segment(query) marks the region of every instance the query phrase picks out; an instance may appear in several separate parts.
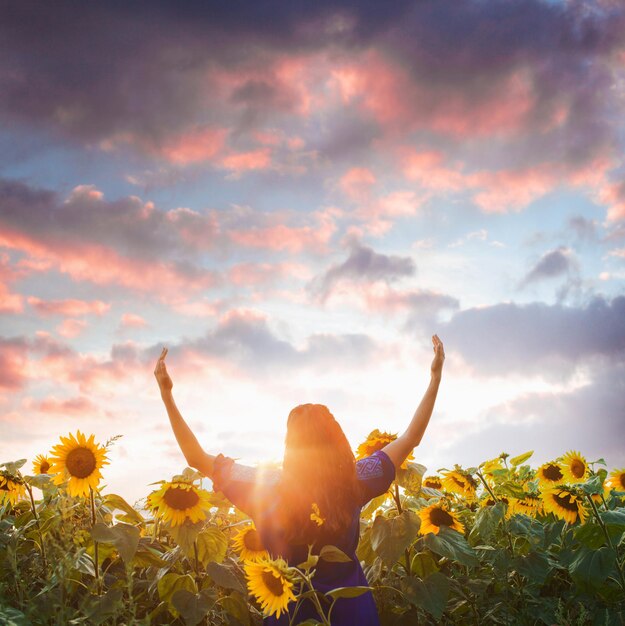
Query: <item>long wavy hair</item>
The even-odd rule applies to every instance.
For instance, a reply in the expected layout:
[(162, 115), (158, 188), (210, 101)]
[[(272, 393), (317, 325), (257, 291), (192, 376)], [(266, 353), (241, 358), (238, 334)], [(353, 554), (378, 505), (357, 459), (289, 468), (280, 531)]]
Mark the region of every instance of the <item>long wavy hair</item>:
[[(354, 508), (358, 505), (358, 486), (354, 454), (342, 429), (326, 406), (317, 404), (303, 404), (294, 408), (288, 416), (282, 479), (280, 486), (282, 501), (280, 517), (285, 540), (291, 543), (313, 543), (322, 536), (326, 537), (345, 532), (352, 521)], [(319, 526), (311, 517), (313, 503), (317, 505), (323, 523)]]

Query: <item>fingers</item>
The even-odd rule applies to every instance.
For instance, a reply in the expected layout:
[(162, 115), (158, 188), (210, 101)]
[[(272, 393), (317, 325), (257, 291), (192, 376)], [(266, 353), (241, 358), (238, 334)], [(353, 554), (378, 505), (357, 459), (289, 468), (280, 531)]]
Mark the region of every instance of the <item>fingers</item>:
[(162, 372), (166, 372), (166, 368), (165, 365), (164, 360), (168, 352), (168, 348), (163, 347), (162, 351), (158, 359), (154, 370), (154, 374), (157, 375)]
[(167, 347), (163, 347), (161, 354), (159, 357), (159, 361), (160, 361), (164, 360), (168, 352), (168, 348)]

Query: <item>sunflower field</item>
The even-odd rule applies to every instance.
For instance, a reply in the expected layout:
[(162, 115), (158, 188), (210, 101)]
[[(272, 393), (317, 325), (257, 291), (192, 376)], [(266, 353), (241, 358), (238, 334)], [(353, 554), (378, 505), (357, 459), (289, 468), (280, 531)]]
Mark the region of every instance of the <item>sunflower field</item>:
[[(269, 557), (251, 521), (220, 494), (202, 488), (202, 475), (187, 467), (181, 474), (155, 484), (144, 500), (133, 507), (118, 495), (99, 489), (114, 437), (103, 445), (79, 432), (62, 438), (48, 453), (35, 457), (30, 473), (24, 460), (0, 464), (0, 623), (8, 625), (120, 624), (129, 625), (169, 624), (260, 625), (264, 615), (279, 615), (308, 598), (317, 606), (322, 621), (305, 623), (330, 625), (333, 604), (340, 598), (353, 597), (372, 589), (383, 626), (425, 624), (613, 625), (625, 623), (625, 469), (606, 470), (603, 459), (589, 462), (575, 450), (534, 469), (529, 463), (531, 451), (512, 458), (504, 453), (475, 467), (442, 468), (433, 474), (410, 458), (399, 471), (388, 492), (374, 499), (361, 511), (361, 532), (357, 555), (363, 566), (369, 587), (343, 587), (323, 594), (313, 589), (315, 568), (319, 560), (340, 561), (351, 558), (332, 545), (309, 551), (307, 561), (296, 566)], [(385, 446), (395, 435), (374, 431), (357, 450), (359, 458)], [(314, 508), (310, 518), (323, 525), (323, 513)]]

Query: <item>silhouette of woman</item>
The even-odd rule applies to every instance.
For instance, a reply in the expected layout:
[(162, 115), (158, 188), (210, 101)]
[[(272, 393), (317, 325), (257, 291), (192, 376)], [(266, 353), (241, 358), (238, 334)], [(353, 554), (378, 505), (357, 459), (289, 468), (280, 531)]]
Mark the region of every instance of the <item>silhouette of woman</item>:
[[(361, 508), (371, 499), (386, 492), (394, 479), (396, 470), (422, 439), (432, 413), (442, 375), (445, 348), (436, 334), (432, 338), (434, 354), (429, 385), (405, 432), (380, 450), (357, 462), (342, 429), (325, 405), (303, 404), (289, 413), (282, 472), (268, 472), (245, 467), (220, 454), (215, 456), (205, 452), (179, 412), (172, 395), (173, 384), (165, 365), (166, 347), (159, 358), (154, 371), (175, 437), (188, 464), (213, 480), (215, 491), (222, 491), (227, 498), (254, 521), (263, 544), (273, 558), (281, 557), (293, 566), (306, 560), (310, 543), (315, 554), (326, 544), (335, 545), (351, 558), (351, 562), (330, 562), (319, 559), (312, 584), (322, 593), (338, 587), (368, 585), (355, 552), (359, 538), (359, 516)], [(330, 615), (333, 626), (377, 626), (379, 621), (373, 595), (368, 591), (359, 597), (338, 599)], [(313, 604), (307, 599), (298, 610), (296, 622), (319, 617)], [(279, 617), (266, 617), (264, 624), (287, 625), (291, 613), (284, 613)], [(288, 606), (292, 613), (294, 602)]]

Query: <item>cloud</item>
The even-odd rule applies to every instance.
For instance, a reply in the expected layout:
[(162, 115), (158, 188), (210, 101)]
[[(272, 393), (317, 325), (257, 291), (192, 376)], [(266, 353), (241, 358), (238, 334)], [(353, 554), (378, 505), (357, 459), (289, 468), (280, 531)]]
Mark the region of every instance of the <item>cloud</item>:
[(450, 321), (442, 326), (440, 333), (450, 354), (453, 350), (460, 354), (477, 376), (495, 376), (518, 372), (528, 375), (553, 376), (570, 374), (576, 365), (594, 358), (603, 358), (615, 362), (625, 362), (625, 295), (608, 300), (596, 295), (584, 306), (576, 307), (559, 304), (549, 305), (542, 303), (516, 304), (510, 303), (463, 310), (455, 314)]
[(174, 357), (179, 353), (185, 354), (189, 352), (220, 360), (257, 375), (270, 372), (292, 370), (293, 368), (334, 369), (365, 362), (375, 353), (375, 344), (368, 336), (360, 334), (314, 334), (309, 336), (303, 346), (298, 347), (274, 333), (263, 315), (253, 311), (241, 310), (233, 310), (223, 317), (219, 324), (200, 338), (183, 342), (171, 350)]
[(452, 312), (458, 310), (460, 306), (459, 299), (446, 294), (424, 289), (419, 290), (397, 291), (389, 287), (385, 287), (380, 290), (369, 290), (365, 295), (367, 310), (393, 316), (398, 312), (406, 312), (407, 316), (404, 325), (404, 330), (413, 330), (420, 331), (425, 328), (431, 329), (433, 325), (438, 323), (440, 315), (445, 312)]
[(622, 465), (623, 459), (622, 435), (623, 400), (625, 396), (625, 365), (621, 363), (595, 369), (592, 378), (585, 384), (568, 391), (527, 393), (503, 404), (487, 408), (470, 430), (449, 447), (443, 439), (439, 444), (445, 448), (444, 455), (466, 465), (474, 465), (502, 451), (515, 455), (530, 450), (536, 451), (530, 463), (535, 467), (544, 462), (550, 461), (572, 449), (580, 451), (590, 462), (605, 457), (611, 469)]
[(567, 275), (578, 270), (578, 265), (573, 252), (569, 249), (564, 247), (559, 248), (546, 252), (530, 270), (523, 279), (522, 284), (524, 286), (535, 282)]
[(58, 300), (43, 300), (34, 296), (27, 297), (28, 304), (34, 308), (40, 315), (47, 316), (53, 315), (70, 316), (79, 316), (92, 314), (101, 316), (110, 310), (111, 304), (98, 300), (86, 301), (74, 299)]
[(334, 265), (311, 281), (309, 288), (321, 301), (325, 301), (335, 289), (344, 284), (373, 283), (379, 281), (389, 283), (408, 276), (413, 276), (416, 271), (416, 266), (412, 258), (395, 255), (388, 255), (377, 253), (371, 248), (356, 241), (351, 244), (348, 258), (340, 264)]

